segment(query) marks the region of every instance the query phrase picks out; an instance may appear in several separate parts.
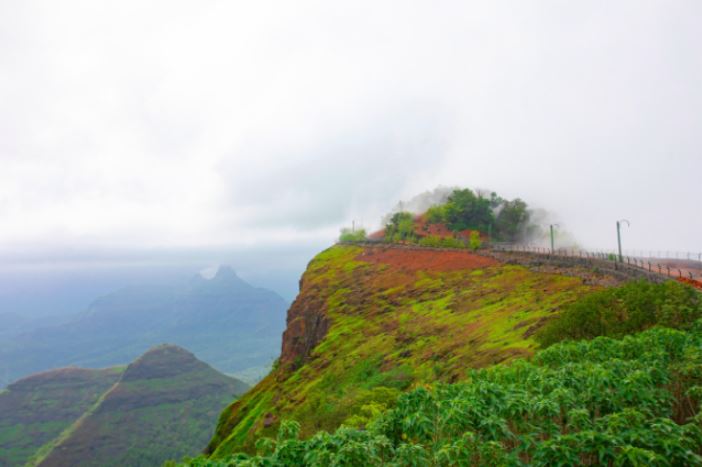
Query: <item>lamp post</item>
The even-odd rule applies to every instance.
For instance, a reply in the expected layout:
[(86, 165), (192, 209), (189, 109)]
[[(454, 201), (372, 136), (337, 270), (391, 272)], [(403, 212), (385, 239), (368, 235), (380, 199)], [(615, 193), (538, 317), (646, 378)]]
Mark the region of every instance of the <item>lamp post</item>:
[(630, 227), (630, 223), (629, 221), (625, 219), (621, 219), (616, 222), (617, 231), (618, 249), (618, 254), (619, 262), (623, 262), (622, 248), (621, 243), (621, 235), (620, 231), (622, 222), (626, 222), (627, 226)]

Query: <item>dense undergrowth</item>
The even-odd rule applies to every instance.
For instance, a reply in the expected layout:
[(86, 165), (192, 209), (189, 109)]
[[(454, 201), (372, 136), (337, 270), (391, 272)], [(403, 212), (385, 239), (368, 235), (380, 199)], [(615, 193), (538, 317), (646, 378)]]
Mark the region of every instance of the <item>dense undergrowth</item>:
[(587, 295), (570, 305), (560, 314), (558, 319), (551, 320), (537, 333), (537, 340), (544, 347), (563, 340), (589, 339), (599, 336), (619, 337), (649, 328), (655, 325), (684, 329), (689, 328), (697, 319), (702, 318), (702, 295), (690, 287), (675, 281), (668, 281), (662, 284), (656, 284), (641, 280), (618, 287), (606, 289)]
[(466, 382), (418, 388), (399, 397), (396, 407), (378, 414), (364, 429), (342, 427), (333, 433), (321, 432), (306, 440), (298, 439), (299, 425), (294, 422), (283, 423), (276, 439), (262, 438), (257, 442), (257, 455), (239, 453), (220, 460), (196, 459), (189, 462), (191, 466), (338, 465), (400, 465), (405, 466), (444, 465), (702, 465), (699, 404), (702, 393), (702, 325), (688, 331), (656, 328), (618, 340), (606, 337), (585, 341), (560, 343), (538, 353), (531, 361), (523, 360), (471, 372)]

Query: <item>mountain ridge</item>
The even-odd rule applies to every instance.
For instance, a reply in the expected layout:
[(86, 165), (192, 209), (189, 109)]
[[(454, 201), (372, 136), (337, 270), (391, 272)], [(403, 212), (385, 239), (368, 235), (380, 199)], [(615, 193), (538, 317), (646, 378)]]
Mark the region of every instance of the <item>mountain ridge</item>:
[(134, 286), (121, 289), (94, 300), (85, 312), (81, 313), (69, 322), (37, 329), (5, 339), (0, 345), (0, 383), (8, 383), (27, 374), (63, 366), (103, 367), (131, 361), (159, 342), (172, 342), (192, 350), (201, 358), (224, 372), (230, 373), (268, 366), (276, 356), (285, 322), (286, 301), (274, 292), (250, 285), (237, 276), (231, 268), (223, 267), (210, 281), (197, 275), (184, 284)]
[[(246, 391), (249, 386), (243, 382), (222, 374), (198, 359), (193, 353), (173, 344), (162, 344), (152, 348), (126, 367), (98, 370), (71, 368), (52, 370), (25, 378), (9, 386), (6, 393), (0, 394), (0, 411), (13, 421), (4, 430), (0, 422), (0, 445), (5, 445), (8, 451), (17, 450), (18, 438), (6, 435), (23, 426), (21, 415), (13, 411), (14, 401), (24, 394), (35, 394), (46, 397), (46, 382), (60, 378), (72, 385), (68, 394), (62, 394), (65, 399), (75, 393), (76, 377), (104, 372), (115, 376), (91, 393), (92, 397), (73, 409), (60, 426), (41, 438), (31, 437), (36, 431), (26, 430), (22, 453), (6, 461), (9, 466), (22, 464), (48, 466), (81, 465), (159, 465), (170, 458), (198, 454), (214, 428), (215, 416), (228, 401)], [(35, 414), (52, 413), (54, 403), (46, 405), (27, 395), (26, 402), (27, 410)]]

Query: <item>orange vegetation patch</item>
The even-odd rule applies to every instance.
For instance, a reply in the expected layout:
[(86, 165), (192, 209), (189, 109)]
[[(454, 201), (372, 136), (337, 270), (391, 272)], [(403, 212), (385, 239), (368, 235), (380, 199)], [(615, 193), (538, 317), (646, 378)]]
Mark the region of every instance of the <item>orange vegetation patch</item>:
[(378, 264), (386, 264), (401, 269), (413, 271), (423, 270), (438, 271), (452, 271), (470, 269), (477, 269), (492, 266), (499, 264), (496, 260), (466, 251), (427, 250), (404, 248), (378, 247), (368, 247), (355, 259), (362, 261)]
[(677, 278), (678, 281), (685, 283), (694, 287), (702, 290), (702, 281), (681, 277), (682, 278)]
[[(425, 214), (415, 217), (415, 234), (420, 237), (431, 236), (442, 238), (453, 238), (455, 237), (469, 239), (472, 231), (468, 229), (462, 231), (456, 232), (451, 231), (445, 224), (439, 223), (429, 223)], [(482, 239), (487, 239), (486, 235), (478, 231), (479, 234)]]

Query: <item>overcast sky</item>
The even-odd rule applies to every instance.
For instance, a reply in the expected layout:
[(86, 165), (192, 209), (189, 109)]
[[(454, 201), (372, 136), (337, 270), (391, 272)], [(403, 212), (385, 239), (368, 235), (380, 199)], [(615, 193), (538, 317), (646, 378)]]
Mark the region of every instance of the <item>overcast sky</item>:
[(613, 247), (616, 243), (614, 224), (619, 217), (632, 221), (624, 233), (625, 247), (702, 251), (702, 3), (698, 1), (357, 1), (71, 1), (0, 0), (0, 255), (7, 260), (78, 257), (85, 261), (114, 259), (127, 250), (129, 261), (139, 261), (139, 251), (153, 249), (165, 252), (249, 248), (315, 248), (333, 241), (340, 228), (355, 219), (372, 229), (396, 202), (439, 185), (485, 187), (556, 213), (559, 222), (587, 247)]

